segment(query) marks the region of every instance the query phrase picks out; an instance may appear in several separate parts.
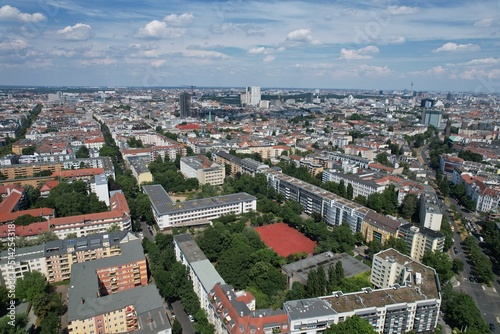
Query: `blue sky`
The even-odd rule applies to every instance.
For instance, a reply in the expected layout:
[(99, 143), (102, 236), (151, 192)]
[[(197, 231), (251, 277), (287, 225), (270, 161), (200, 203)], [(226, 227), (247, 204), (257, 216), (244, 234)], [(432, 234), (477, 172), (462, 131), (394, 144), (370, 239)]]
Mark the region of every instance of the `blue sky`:
[(185, 85), (239, 87), (249, 85), (273, 87), (385, 89), (409, 89), (412, 81), (416, 90), (500, 92), (500, 1), (353, 1), (221, 1), (149, 0), (141, 1), (119, 0), (12, 0), (0, 2), (0, 85), (158, 86), (176, 86)]

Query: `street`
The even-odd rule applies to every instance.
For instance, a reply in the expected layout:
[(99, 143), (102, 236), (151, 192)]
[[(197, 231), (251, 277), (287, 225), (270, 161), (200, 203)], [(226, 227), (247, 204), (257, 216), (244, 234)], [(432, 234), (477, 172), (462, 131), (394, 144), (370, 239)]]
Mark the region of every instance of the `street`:
[(176, 318), (179, 323), (181, 324), (182, 328), (182, 333), (185, 334), (195, 334), (195, 331), (193, 327), (193, 323), (191, 323), (184, 309), (184, 307), (181, 301), (177, 301), (171, 304)]
[[(470, 296), (474, 301), (476, 305), (482, 314), (486, 324), (493, 323), (497, 328), (500, 323), (500, 299), (499, 293), (500, 289), (499, 278), (496, 274), (491, 287), (480, 283), (470, 281), (469, 278), (474, 275), (470, 263), (462, 246), (462, 240), (460, 236), (458, 227), (448, 211), (454, 205), (456, 212), (461, 214), (466, 220), (470, 221), (473, 228), (477, 229), (476, 222), (477, 219), (476, 214), (462, 211), (460, 204), (453, 198), (447, 196), (445, 200), (438, 199), (444, 216), (448, 219), (454, 230), (454, 246), (457, 250), (457, 254), (450, 250), (452, 258), (460, 259), (464, 264), (464, 270), (458, 276), (459, 284), (453, 288)], [(419, 151), (418, 158), (424, 168), (428, 174), (434, 175), (435, 171), (429, 167), (429, 158), (426, 156), (428, 151), (428, 145), (425, 145), (423, 149)], [(475, 241), (478, 242), (478, 240), (475, 236)]]

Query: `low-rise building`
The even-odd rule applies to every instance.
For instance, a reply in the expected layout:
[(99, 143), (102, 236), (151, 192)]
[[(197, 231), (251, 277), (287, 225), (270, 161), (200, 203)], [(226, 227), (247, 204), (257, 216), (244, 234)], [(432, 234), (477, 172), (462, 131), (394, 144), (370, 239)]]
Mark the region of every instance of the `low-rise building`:
[(209, 160), (206, 156), (202, 155), (194, 157), (192, 156), (186, 157), (182, 157), (180, 160), (180, 169), (182, 174), (187, 178), (196, 178), (200, 185), (208, 184), (215, 185), (222, 185), (224, 182), (225, 174), (225, 170), (224, 166), (222, 166)]
[(256, 197), (250, 195), (246, 193), (239, 193), (222, 196), (178, 202), (174, 202), (165, 190), (161, 185), (145, 185), (142, 190), (149, 196), (155, 220), (161, 230), (168, 229), (179, 226), (188, 226), (205, 224), (212, 220), (226, 214), (240, 214), (256, 210)]
[(321, 266), (324, 270), (328, 277), (329, 266), (335, 266), (338, 261), (340, 261), (344, 270), (345, 277), (349, 278), (356, 275), (370, 270), (370, 268), (362, 262), (358, 260), (346, 253), (338, 253), (326, 252), (282, 266), (282, 272), (287, 276), (288, 288), (291, 289), (294, 282), (298, 282), (306, 286), (308, 274), (312, 269), (316, 269)]

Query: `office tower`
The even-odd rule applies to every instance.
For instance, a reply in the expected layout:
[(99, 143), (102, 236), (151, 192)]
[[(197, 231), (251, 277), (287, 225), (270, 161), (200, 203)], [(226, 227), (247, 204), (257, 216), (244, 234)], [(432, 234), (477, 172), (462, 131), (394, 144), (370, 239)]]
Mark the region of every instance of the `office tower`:
[(425, 109), (422, 113), (422, 120), (423, 124), (428, 125), (432, 125), (437, 128), (439, 128), (441, 123), (442, 117), (443, 112), (440, 110), (429, 110)]
[(188, 93), (184, 93), (186, 92), (182, 93), (181, 93), (179, 97), (180, 109), (180, 117), (182, 118), (186, 118), (191, 116), (191, 109), (190, 103), (191, 95)]
[(260, 102), (261, 98), (260, 86), (252, 86), (251, 89), (250, 105), (258, 106)]

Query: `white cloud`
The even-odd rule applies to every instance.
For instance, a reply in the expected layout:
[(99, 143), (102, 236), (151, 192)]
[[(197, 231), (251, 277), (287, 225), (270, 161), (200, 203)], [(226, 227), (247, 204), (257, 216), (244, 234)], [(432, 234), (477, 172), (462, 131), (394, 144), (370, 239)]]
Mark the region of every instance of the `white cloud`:
[(387, 8), (389, 12), (390, 13), (394, 15), (404, 15), (413, 14), (419, 12), (419, 10), (417, 7), (399, 6), (390, 6)]
[(180, 37), (185, 34), (185, 29), (181, 28), (171, 28), (166, 24), (168, 23), (156, 20), (153, 20), (147, 24), (144, 28), (139, 29), (137, 37), (144, 38), (176, 38)]
[(157, 68), (160, 67), (165, 64), (166, 60), (164, 59), (157, 59), (152, 61), (151, 61), (150, 65), (153, 67)]
[(98, 58), (94, 59), (82, 60), (78, 63), (83, 66), (92, 66), (105, 65), (109, 65), (115, 63), (115, 60), (108, 57), (104, 58)]
[(24, 40), (18, 39), (14, 40), (13, 40), (2, 42), (0, 42), (0, 50), (15, 51), (19, 51), (28, 48), (28, 45)]
[(402, 36), (396, 36), (392, 37), (385, 43), (390, 44), (401, 44), (405, 43), (405, 38)]
[(57, 34), (62, 38), (68, 40), (77, 40), (81, 41), (89, 39), (93, 34), (91, 26), (86, 24), (80, 23), (78, 23), (73, 26), (67, 26), (64, 28), (57, 31)]
[(476, 27), (488, 27), (492, 25), (493, 19), (491, 18), (484, 18), (480, 20), (475, 22), (474, 25)]
[(487, 58), (473, 59), (472, 60), (464, 64), (467, 65), (493, 65), (499, 63), (500, 63), (500, 58), (496, 58), (491, 57)]
[(173, 14), (167, 15), (164, 19), (164, 21), (173, 26), (184, 26), (190, 24), (194, 19), (194, 15), (191, 13), (182, 13), (184, 14), (176, 15), (178, 14)]
[(267, 55), (264, 59), (263, 61), (266, 62), (271, 62), (275, 60), (275, 56), (273, 55)]
[(70, 58), (72, 57), (77, 53), (73, 50), (60, 49), (56, 49), (52, 51), (51, 50), (50, 54), (57, 57), (65, 57)]
[(248, 53), (253, 54), (261, 54), (266, 52), (266, 48), (264, 47), (256, 47), (258, 48), (253, 48), (249, 50), (248, 49)]
[(357, 50), (350, 50), (343, 48), (341, 50), (339, 59), (347, 59), (351, 60), (358, 59), (356, 60), (363, 59), (370, 59), (374, 57), (370, 54), (377, 53), (380, 51), (376, 46), (369, 45), (371, 46), (364, 47)]
[(309, 43), (315, 45), (321, 44), (319, 40), (317, 40), (312, 37), (311, 30), (308, 28), (302, 28), (288, 33), (287, 36), (286, 40), (289, 41), (304, 43)]
[(441, 66), (436, 66), (428, 70), (416, 71), (410, 72), (411, 75), (418, 75), (429, 76), (429, 75), (433, 77), (437, 75), (440, 75), (446, 72), (446, 70)]
[(282, 47), (278, 48), (260, 47), (256, 47), (248, 50), (247, 53), (252, 54), (264, 54), (266, 55), (277, 52), (282, 52), (286, 50), (286, 48)]
[(480, 49), (481, 48), (477, 45), (473, 44), (457, 44), (452, 42), (448, 42), (435, 50), (432, 52), (451, 52), (472, 51), (476, 51)]
[(221, 52), (204, 50), (193, 50), (189, 49), (182, 52), (182, 56), (183, 55), (190, 58), (213, 59), (228, 59), (229, 57)]
[(247, 36), (252, 36), (254, 35), (259, 36), (263, 36), (264, 32), (262, 27), (249, 24), (241, 24), (225, 23), (220, 24), (212, 24), (210, 27), (210, 31), (215, 34), (223, 34), (234, 33), (239, 31), (243, 31)]
[(394, 72), (386, 66), (377, 66), (361, 65), (359, 69), (365, 73), (365, 75), (375, 77), (386, 76), (390, 75)]
[(0, 20), (12, 20), (16, 21), (36, 23), (45, 21), (46, 17), (40, 13), (29, 14), (27, 13), (23, 13), (18, 9), (9, 5), (5, 5), (0, 8)]

